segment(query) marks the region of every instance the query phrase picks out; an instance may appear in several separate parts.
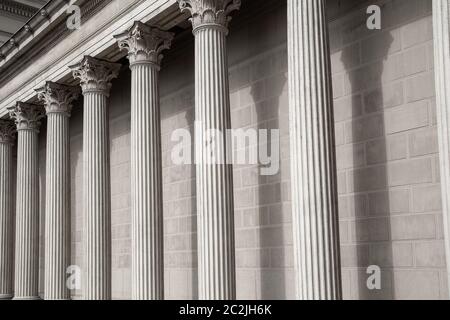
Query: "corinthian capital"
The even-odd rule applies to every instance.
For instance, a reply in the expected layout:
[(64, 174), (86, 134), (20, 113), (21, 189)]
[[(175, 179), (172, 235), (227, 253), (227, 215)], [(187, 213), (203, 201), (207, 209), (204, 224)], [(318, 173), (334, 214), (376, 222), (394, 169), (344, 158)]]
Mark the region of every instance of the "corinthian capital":
[(44, 104), (47, 114), (56, 113), (61, 113), (70, 116), (71, 111), (72, 107), (72, 102), (78, 98), (80, 90), (78, 87), (69, 86), (56, 83), (52, 82), (46, 82), (45, 86), (39, 89), (35, 90), (38, 94), (39, 100), (44, 102)]
[(85, 93), (95, 92), (109, 95), (111, 87), (111, 81), (118, 76), (121, 65), (94, 58), (86, 55), (81, 62), (75, 65), (69, 67), (72, 71), (75, 79), (79, 79), (84, 94)]
[(182, 12), (188, 11), (192, 17), (190, 20), (193, 26), (194, 32), (201, 27), (209, 25), (222, 27), (225, 30), (227, 30), (228, 24), (231, 19), (229, 15), (232, 11), (240, 9), (241, 0), (178, 0), (179, 5)]
[(15, 106), (8, 108), (10, 116), (15, 122), (18, 131), (23, 130), (33, 130), (38, 132), (41, 124), (41, 119), (45, 117), (45, 113), (44, 109), (41, 105), (19, 102), (17, 102)]
[(5, 120), (0, 120), (0, 144), (14, 144), (14, 142), (16, 134), (16, 127), (13, 121)]
[(136, 21), (132, 27), (127, 31), (116, 36), (115, 37), (121, 50), (128, 50), (128, 57), (130, 61), (130, 65), (137, 63), (152, 63), (159, 66), (163, 57), (161, 53), (164, 49), (169, 49), (174, 36), (172, 33), (163, 31), (157, 28), (152, 27), (138, 21)]

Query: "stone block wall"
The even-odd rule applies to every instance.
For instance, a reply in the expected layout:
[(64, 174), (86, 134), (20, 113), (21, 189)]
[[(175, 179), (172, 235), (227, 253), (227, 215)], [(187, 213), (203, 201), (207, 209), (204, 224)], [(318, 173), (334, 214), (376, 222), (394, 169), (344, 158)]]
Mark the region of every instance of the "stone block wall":
[[(335, 109), (341, 247), (344, 299), (447, 298), (441, 206), (435, 107), (434, 102), (432, 29), (430, 0), (389, 0), (378, 2), (382, 7), (383, 30), (370, 32), (366, 27), (365, 8), (358, 7), (333, 18), (330, 24), (330, 37)], [(290, 197), (290, 170), (286, 30), (286, 6), (284, 0), (268, 9), (262, 8), (249, 14), (244, 14), (249, 2), (244, 2), (242, 12), (233, 18), (228, 42), (231, 104), (233, 128), (280, 129), (280, 172), (273, 176), (260, 176), (261, 165), (235, 165), (234, 170), (237, 287), (238, 299), (291, 299), (295, 298)], [(166, 299), (195, 299), (197, 295), (197, 265), (195, 165), (174, 165), (170, 155), (177, 142), (170, 139), (174, 130), (185, 128), (193, 135), (194, 121), (194, 48), (192, 35), (188, 31), (176, 40), (171, 50), (166, 52), (161, 73), (161, 103), (164, 198), (165, 291)], [(110, 108), (112, 220), (112, 248), (113, 296), (117, 300), (131, 297), (130, 155), (130, 72), (125, 68), (114, 82)], [(71, 120), (72, 202), (72, 263), (82, 266), (82, 109), (79, 103)], [(382, 270), (382, 290), (368, 291), (366, 267), (377, 264)], [(43, 142), (41, 156), (41, 174), (45, 176), (45, 146)], [(73, 297), (78, 298), (81, 292), (75, 291)], [(251, 145), (258, 151), (262, 145)]]
[[(413, 0), (395, 0), (382, 3), (382, 30), (374, 31), (367, 30), (364, 11), (358, 10), (330, 24), (335, 110), (337, 155), (339, 187), (339, 205), (344, 294), (347, 299), (400, 299), (447, 298), (447, 287), (442, 222), (434, 85), (431, 1)], [(367, 278), (366, 269), (368, 265), (376, 265), (382, 268), (382, 289), (378, 291), (369, 291), (365, 283)]]

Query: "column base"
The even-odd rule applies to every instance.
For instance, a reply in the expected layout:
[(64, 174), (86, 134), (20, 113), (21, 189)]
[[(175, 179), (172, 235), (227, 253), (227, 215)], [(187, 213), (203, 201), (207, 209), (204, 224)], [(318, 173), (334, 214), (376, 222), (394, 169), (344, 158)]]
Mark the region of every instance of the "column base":
[(13, 300), (22, 301), (27, 301), (38, 300), (42, 300), (42, 298), (38, 296), (34, 296), (36, 297), (14, 297)]
[(14, 296), (13, 294), (0, 294), (0, 300), (11, 300)]

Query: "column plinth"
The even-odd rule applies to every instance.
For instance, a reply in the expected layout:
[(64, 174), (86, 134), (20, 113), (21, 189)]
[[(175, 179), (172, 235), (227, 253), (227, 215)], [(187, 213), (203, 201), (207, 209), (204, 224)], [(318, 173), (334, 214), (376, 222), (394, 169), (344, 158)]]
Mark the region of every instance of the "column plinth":
[(79, 88), (49, 82), (42, 88), (37, 90), (39, 99), (45, 103), (45, 108), (48, 120), (47, 127), (46, 186), (45, 235), (44, 300), (70, 300), (70, 292), (66, 285), (67, 269), (70, 264), (70, 237), (71, 232), (70, 225), (70, 153), (69, 120), (72, 107), (71, 103), (78, 97)]
[(16, 133), (15, 125), (12, 121), (0, 120), (0, 300), (12, 299), (14, 295), (14, 281), (13, 277), (14, 257), (14, 252), (13, 248), (14, 240), (13, 238), (14, 234), (13, 230), (14, 226), (13, 197), (13, 149)]
[(164, 298), (163, 221), (162, 175), (162, 161), (159, 86), (159, 72), (163, 49), (169, 49), (173, 34), (136, 22), (131, 29), (123, 34), (116, 36), (120, 48), (128, 51), (128, 56), (130, 63), (132, 82), (131, 103), (131, 179), (132, 243), (132, 299), (137, 300), (159, 300)]
[(341, 299), (341, 289), (336, 172), (332, 90), (325, 0), (288, 0), (288, 37), (290, 125), (291, 153), (291, 175), (293, 222), (294, 249), (297, 295), (299, 299), (309, 300), (322, 299)]
[(195, 39), (195, 101), (196, 137), (204, 137), (209, 129), (219, 130), (223, 135), (217, 138), (223, 142), (217, 151), (218, 161), (214, 163), (210, 163), (210, 149), (208, 145), (196, 138), (196, 175), (198, 226), (197, 230), (198, 252), (199, 298), (208, 300), (236, 299), (236, 293), (234, 222), (233, 177), (233, 169), (232, 164), (226, 162), (232, 151), (227, 145), (227, 130), (231, 129), (227, 51), (226, 40), (230, 12), (240, 8), (240, 0), (187, 0), (178, 2), (182, 11), (188, 11), (192, 16), (191, 20)]
[(111, 299), (111, 210), (110, 171), (109, 126), (107, 103), (111, 86), (111, 80), (117, 77), (120, 69), (120, 64), (112, 63), (86, 56), (80, 63), (71, 67), (74, 77), (80, 81), (84, 98), (83, 143), (83, 184), (84, 188), (83, 199), (83, 235), (85, 254), (83, 273), (83, 298), (87, 300), (104, 300)]
[(39, 276), (39, 158), (38, 139), (39, 129), (41, 124), (40, 120), (44, 117), (44, 111), (42, 106), (18, 102), (15, 107), (9, 108), (10, 117), (15, 120), (18, 134), (17, 167), (16, 224), (15, 259), (15, 294), (14, 299), (21, 300), (35, 300), (40, 299), (38, 286)]

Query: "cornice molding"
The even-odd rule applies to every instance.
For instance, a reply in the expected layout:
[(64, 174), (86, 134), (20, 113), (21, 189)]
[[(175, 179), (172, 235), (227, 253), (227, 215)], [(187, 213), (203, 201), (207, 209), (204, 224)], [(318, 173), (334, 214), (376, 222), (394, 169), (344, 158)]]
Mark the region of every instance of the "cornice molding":
[[(20, 57), (20, 63), (15, 63), (0, 71), (0, 89), (3, 95), (0, 99), (0, 118), (8, 114), (7, 108), (16, 101), (36, 101), (36, 86), (43, 86), (46, 81), (58, 82), (72, 85), (76, 83), (68, 66), (72, 63), (81, 60), (87, 54), (114, 62), (123, 58), (126, 54), (120, 51), (117, 46), (117, 42), (112, 36), (132, 27), (133, 22), (137, 20), (157, 26), (165, 30), (186, 19), (186, 15), (181, 14), (176, 0), (114, 0), (96, 0), (101, 2), (94, 10), (95, 19), (91, 18), (82, 23), (81, 30), (75, 30), (67, 35), (58, 33), (58, 28), (49, 29), (48, 25), (42, 27), (36, 31), (41, 33), (40, 39), (33, 44), (26, 44), (31, 47)], [(66, 31), (64, 20), (57, 23)], [(54, 45), (46, 39), (56, 37)], [(66, 6), (59, 10), (65, 14)], [(52, 21), (56, 22), (56, 18), (52, 16)]]
[(6, 12), (6, 13), (14, 15), (23, 17), (28, 19), (34, 16), (38, 11), (39, 10), (35, 8), (27, 5), (12, 1), (8, 0), (0, 0), (0, 11)]
[[(0, 46), (0, 67), (1, 65), (1, 60), (6, 58), (13, 61), (16, 56), (19, 56), (25, 53), (26, 49), (21, 45), (31, 38), (31, 43), (36, 35), (34, 31), (47, 23), (47, 26), (50, 31), (50, 26), (54, 27), (51, 32), (46, 33), (44, 37), (54, 40), (55, 42), (63, 36), (70, 34), (74, 30), (69, 30), (66, 25), (66, 18), (60, 19), (62, 15), (67, 15), (66, 10), (61, 10), (61, 8), (69, 5), (69, 1), (65, 2), (58, 0), (49, 1), (42, 9), (36, 11), (36, 12), (24, 25), (21, 29), (11, 36), (10, 43), (15, 43), (15, 46)], [(89, 19), (105, 5), (114, 0), (77, 0), (71, 4), (81, 6), (81, 22), (83, 23)], [(55, 28), (55, 22), (57, 22), (57, 26)], [(17, 46), (17, 50), (13, 49)]]
[[(74, 31), (68, 29), (65, 20), (55, 28), (44, 36), (35, 47), (30, 48), (27, 52), (25, 49), (22, 53), (20, 50), (14, 56), (10, 58), (12, 61), (9, 65), (0, 67), (5, 69), (0, 75), (0, 85), (15, 76), (28, 66), (29, 63), (32, 63), (37, 56), (44, 54), (52, 50), (61, 39), (63, 39)], [(82, 24), (88, 20), (103, 7), (113, 0), (90, 0), (85, 2), (81, 9), (81, 20)], [(20, 58), (20, 63), (17, 67), (13, 67), (12, 64)], [(20, 43), (15, 42), (16, 47), (20, 47)], [(2, 55), (0, 50), (0, 60)]]

